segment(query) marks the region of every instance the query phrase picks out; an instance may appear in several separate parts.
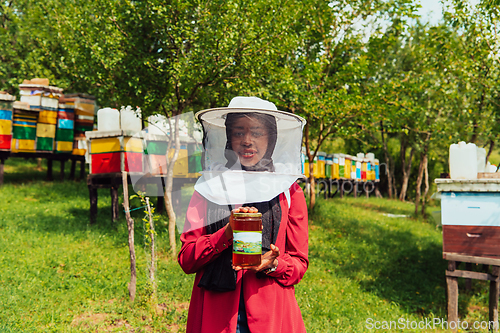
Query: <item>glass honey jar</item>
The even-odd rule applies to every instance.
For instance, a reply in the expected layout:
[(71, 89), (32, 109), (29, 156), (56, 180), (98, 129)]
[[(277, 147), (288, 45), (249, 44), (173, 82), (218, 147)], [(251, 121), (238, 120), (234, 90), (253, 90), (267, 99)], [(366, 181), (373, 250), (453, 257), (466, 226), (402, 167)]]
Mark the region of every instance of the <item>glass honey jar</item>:
[(231, 218), (233, 222), (233, 253), (232, 260), (234, 266), (240, 266), (244, 267), (260, 265), (262, 252), (262, 213), (237, 213), (231, 212)]

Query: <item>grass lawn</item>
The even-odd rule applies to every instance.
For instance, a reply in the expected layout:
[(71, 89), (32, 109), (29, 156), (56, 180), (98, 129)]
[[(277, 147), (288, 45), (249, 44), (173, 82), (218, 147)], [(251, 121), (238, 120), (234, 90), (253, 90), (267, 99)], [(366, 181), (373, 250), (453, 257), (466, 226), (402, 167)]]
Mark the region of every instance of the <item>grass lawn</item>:
[[(0, 189), (0, 332), (184, 332), (190, 294), (194, 276), (184, 274), (176, 262), (169, 256), (168, 235), (165, 225), (166, 218), (162, 215), (157, 223), (157, 249), (159, 253), (157, 278), (158, 295), (156, 300), (150, 298), (151, 290), (147, 281), (147, 258), (141, 209), (132, 212), (136, 225), (136, 248), (138, 263), (137, 297), (134, 303), (128, 301), (129, 263), (126, 222), (122, 211), (119, 223), (111, 223), (110, 190), (99, 190), (98, 222), (90, 226), (88, 190), (84, 181), (46, 182), (44, 166), (39, 171), (34, 160), (8, 159), (5, 166), (5, 184)], [(368, 332), (367, 325), (376, 321), (421, 321), (446, 318), (445, 262), (442, 258), (442, 233), (433, 220), (391, 217), (384, 214), (412, 215), (413, 204), (381, 199), (347, 198), (319, 200), (314, 213), (310, 215), (310, 267), (302, 282), (296, 286), (296, 294), (309, 332)], [(469, 322), (488, 319), (488, 295), (486, 282), (473, 281), (471, 291), (464, 291), (464, 282), (460, 279), (460, 318)], [(133, 208), (141, 206), (139, 199), (132, 199)]]

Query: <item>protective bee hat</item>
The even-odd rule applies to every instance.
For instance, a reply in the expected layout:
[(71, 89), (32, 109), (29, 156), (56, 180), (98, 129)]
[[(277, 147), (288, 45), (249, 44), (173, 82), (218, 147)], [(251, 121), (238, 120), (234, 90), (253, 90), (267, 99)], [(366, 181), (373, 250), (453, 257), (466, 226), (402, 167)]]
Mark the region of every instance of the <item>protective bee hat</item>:
[(229, 204), (238, 204), (267, 201), (287, 190), (298, 178), (302, 178), (301, 167), (301, 155), (302, 131), (306, 120), (296, 115), (278, 110), (274, 104), (256, 97), (234, 97), (228, 107), (217, 108), (200, 111), (195, 115), (203, 127), (203, 145), (204, 149), (202, 159), (203, 171), (195, 186), (195, 190), (207, 199), (220, 205)]

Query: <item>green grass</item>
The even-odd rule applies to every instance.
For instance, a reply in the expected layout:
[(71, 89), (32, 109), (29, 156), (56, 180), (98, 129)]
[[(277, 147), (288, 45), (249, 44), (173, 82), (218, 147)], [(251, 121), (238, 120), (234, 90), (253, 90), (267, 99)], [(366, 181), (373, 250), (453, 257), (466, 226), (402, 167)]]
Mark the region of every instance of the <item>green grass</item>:
[[(128, 301), (129, 263), (126, 225), (123, 212), (118, 223), (111, 223), (110, 190), (99, 190), (98, 217), (96, 224), (89, 225), (88, 190), (84, 181), (46, 182), (44, 170), (37, 170), (35, 161), (10, 159), (6, 163), (5, 184), (0, 191), (0, 332), (184, 332), (190, 295), (194, 276), (184, 274), (174, 259), (170, 259), (165, 217), (161, 216), (157, 224), (159, 257), (157, 278), (158, 294), (156, 302), (151, 299), (147, 276), (147, 253), (144, 241), (141, 209), (132, 212), (136, 225), (136, 249), (138, 260), (137, 300), (133, 303)], [(382, 199), (346, 197), (342, 199), (319, 200), (314, 213), (310, 215), (310, 266), (302, 282), (296, 286), (296, 295), (309, 332), (366, 332), (366, 319), (396, 321), (400, 318), (412, 321), (446, 317), (445, 275), (446, 263), (442, 258), (442, 230), (432, 221), (421, 218), (391, 218), (384, 213), (412, 215), (413, 204)], [(465, 291), (463, 278), (460, 282), (459, 310), (461, 318), (470, 321), (487, 319), (487, 282), (473, 281), (472, 291)], [(138, 199), (133, 199), (132, 207), (142, 206)], [(186, 190), (183, 200), (190, 196)]]

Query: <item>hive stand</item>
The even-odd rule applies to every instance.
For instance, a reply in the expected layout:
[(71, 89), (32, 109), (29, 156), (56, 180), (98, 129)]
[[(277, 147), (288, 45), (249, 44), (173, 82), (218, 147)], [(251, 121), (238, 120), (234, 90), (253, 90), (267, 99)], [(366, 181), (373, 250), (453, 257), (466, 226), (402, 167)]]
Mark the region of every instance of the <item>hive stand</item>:
[[(448, 322), (458, 322), (458, 278), (475, 279), (479, 280), (490, 281), (489, 294), (489, 321), (497, 324), (493, 327), (493, 331), (498, 332), (498, 305), (500, 293), (500, 259), (477, 257), (445, 252), (442, 257), (448, 261), (448, 268), (446, 272), (447, 294), (447, 306)], [(491, 266), (491, 273), (485, 273), (471, 271), (468, 264), (465, 270), (460, 270), (456, 268), (460, 262), (480, 264)]]
[[(118, 189), (123, 185), (122, 174), (121, 172), (117, 173), (93, 174), (87, 175), (87, 185), (89, 189), (90, 211), (90, 224), (96, 223), (97, 213), (98, 194), (97, 189), (102, 188), (110, 188), (112, 217), (113, 223), (119, 219), (119, 204)], [(163, 209), (164, 202), (163, 197), (163, 185), (166, 181), (166, 176), (141, 176), (140, 185), (153, 184), (158, 184), (158, 193), (159, 200), (156, 208), (156, 212), (160, 213)], [(186, 184), (195, 183), (198, 178), (173, 178), (173, 184), (172, 191), (178, 191)], [(180, 207), (181, 203), (180, 196), (177, 196), (173, 204), (174, 207)], [(128, 184), (132, 184), (129, 173), (127, 179)], [(176, 211), (176, 215), (181, 212)]]
[(3, 185), (4, 175), (4, 164), (6, 159), (11, 158), (43, 158), (47, 159), (47, 180), (52, 182), (53, 178), (53, 161), (55, 160), (60, 161), (61, 165), (60, 174), (60, 180), (64, 180), (64, 166), (66, 161), (69, 160), (71, 161), (70, 179), (75, 179), (75, 175), (76, 163), (80, 161), (80, 172), (79, 179), (83, 179), (85, 175), (85, 156), (60, 153), (44, 152), (23, 153), (23, 152), (14, 153), (9, 151), (0, 151), (0, 186)]
[[(438, 190), (441, 194), (441, 209), (443, 237), (443, 258), (448, 260), (448, 267), (446, 271), (447, 293), (447, 304), (448, 322), (458, 323), (458, 278), (472, 279), (490, 281), (489, 298), (489, 320), (494, 326), (489, 329), (498, 332), (498, 311), (500, 272), (500, 258), (499, 254), (500, 238), (500, 179), (491, 179), (480, 177), (476, 179), (434, 179)], [(488, 265), (492, 269), (481, 272), (472, 271), (472, 264)], [(465, 270), (456, 269), (461, 262), (465, 263)], [(470, 282), (466, 281), (466, 288), (470, 288)]]

